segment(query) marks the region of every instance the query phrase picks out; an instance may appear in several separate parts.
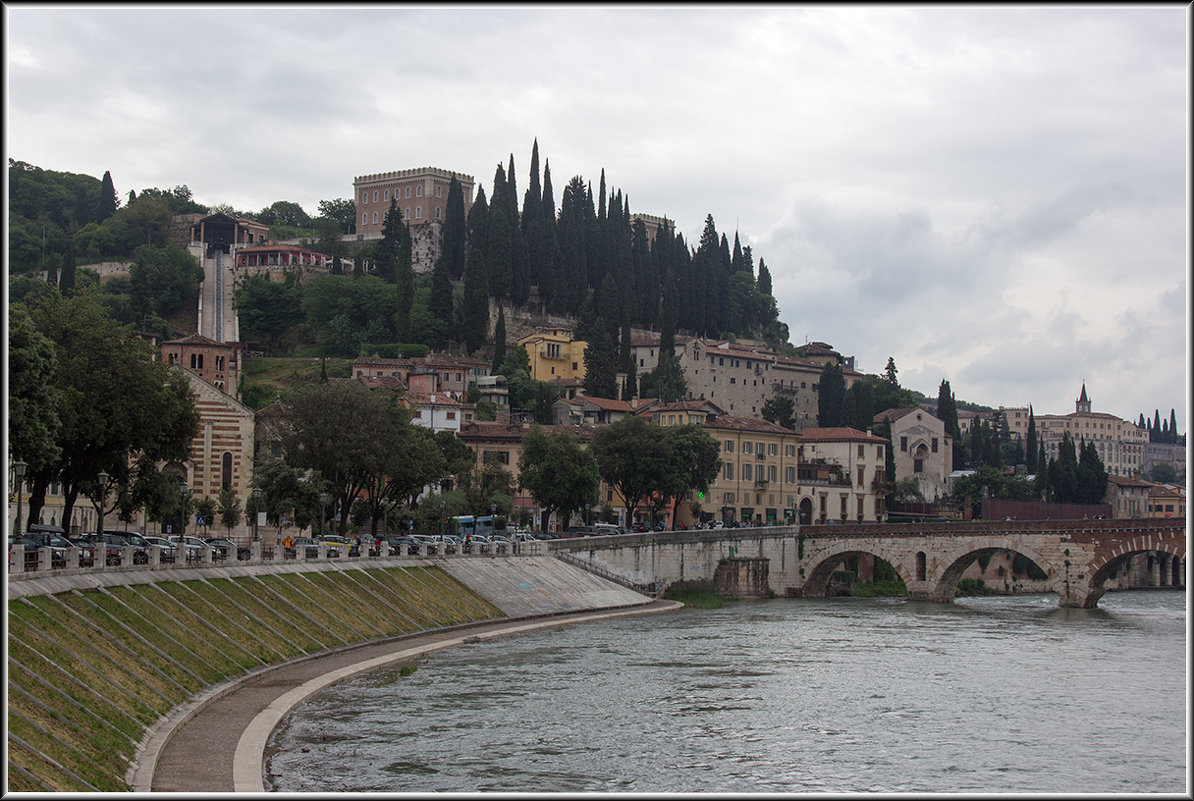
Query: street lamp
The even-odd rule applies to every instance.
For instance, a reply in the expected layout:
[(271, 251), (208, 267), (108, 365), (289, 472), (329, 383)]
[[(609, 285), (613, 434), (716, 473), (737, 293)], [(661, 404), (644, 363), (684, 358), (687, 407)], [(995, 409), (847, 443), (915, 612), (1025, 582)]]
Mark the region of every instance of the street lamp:
[(321, 540), (324, 536), (325, 514), (325, 507), (330, 498), (328, 494), (325, 491), (324, 493), (320, 493), (319, 498), (321, 510), (320, 515), (319, 533)]
[(108, 482), (109, 476), (106, 472), (100, 471), (97, 476), (97, 483), (99, 487), (99, 495), (97, 533), (97, 548), (104, 548), (106, 539), (104, 533), (103, 523), (104, 511), (104, 504), (106, 497), (106, 487)]
[(14, 534), (19, 536), (22, 532), (21, 527), (22, 503), (23, 498), (22, 493), (25, 473), (28, 465), (22, 461), (17, 461), (12, 464), (12, 469), (15, 481), (18, 491), (18, 500), (16, 520), (14, 522)]
[(260, 509), (260, 500), (262, 492), (260, 487), (255, 487), (252, 492), (254, 502), (253, 515), (253, 538), (256, 542), (259, 538), (258, 524)]

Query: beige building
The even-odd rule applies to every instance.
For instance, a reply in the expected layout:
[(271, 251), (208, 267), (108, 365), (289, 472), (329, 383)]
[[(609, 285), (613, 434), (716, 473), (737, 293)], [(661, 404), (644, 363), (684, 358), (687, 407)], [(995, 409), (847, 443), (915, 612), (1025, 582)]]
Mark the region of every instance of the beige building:
[[(712, 484), (706, 499), (696, 499), (706, 519), (719, 520), (727, 524), (734, 522), (746, 525), (790, 524), (794, 522), (799, 493), (799, 435), (795, 432), (759, 418), (721, 415), (706, 422), (703, 427), (719, 444), (722, 455), (721, 471)], [(683, 513), (687, 504), (679, 504), (678, 511)], [(679, 522), (686, 522), (683, 516)]]
[(918, 407), (886, 410), (874, 416), (874, 424), (890, 423), (895, 471), (892, 480), (897, 481), (911, 477), (916, 479), (926, 502), (933, 502), (948, 494), (947, 478), (952, 470), (952, 438), (946, 434), (943, 421), (923, 409)]
[(801, 523), (814, 522), (879, 522), (886, 518), (884, 499), (886, 493), (885, 452), (887, 440), (849, 427), (807, 429), (798, 435), (799, 482), (798, 519)]
[(1153, 485), (1149, 492), (1148, 505), (1148, 517), (1156, 517), (1161, 518), (1186, 516), (1186, 490), (1183, 486), (1172, 484)]
[(1143, 466), (1148, 440), (1147, 431), (1133, 423), (1111, 415), (1091, 411), (1092, 403), (1083, 384), (1075, 412), (1064, 415), (1036, 415), (1035, 420), (1038, 439), (1045, 447), (1046, 459), (1056, 459), (1064, 436), (1067, 432), (1077, 448), (1081, 442), (1093, 442), (1106, 469), (1110, 475), (1133, 477), (1138, 475)]
[(572, 330), (565, 328), (539, 328), (535, 333), (523, 337), (517, 340), (517, 345), (525, 348), (530, 360), (530, 376), (533, 380), (546, 382), (558, 380), (585, 379), (584, 355), (588, 345), (585, 341), (572, 339)]
[(1107, 489), (1104, 502), (1112, 506), (1112, 518), (1142, 518), (1148, 516), (1149, 498), (1150, 491), (1154, 485), (1136, 478), (1114, 475), (1108, 476)]
[(443, 224), (446, 218), (450, 183), (454, 177), (461, 186), (466, 215), (473, 201), (474, 180), (471, 176), (434, 167), (423, 167), (390, 172), (357, 176), (354, 180), (357, 239), (362, 240), (380, 239), (382, 235), (385, 218), (393, 200), (411, 228), (413, 266), (416, 273), (423, 274), (431, 271), (440, 253)]
[[(862, 375), (853, 370), (853, 358), (845, 358), (822, 343), (810, 343), (817, 346), (813, 357), (781, 357), (766, 346), (692, 337), (676, 337), (675, 350), (686, 380), (688, 398), (692, 400), (710, 400), (730, 414), (748, 417), (761, 415), (765, 402), (778, 395), (793, 399), (796, 430), (816, 426), (820, 374), (825, 363), (833, 361), (842, 366), (846, 388)], [(660, 335), (642, 331), (632, 334), (632, 350), (638, 375), (655, 369), (659, 361)]]

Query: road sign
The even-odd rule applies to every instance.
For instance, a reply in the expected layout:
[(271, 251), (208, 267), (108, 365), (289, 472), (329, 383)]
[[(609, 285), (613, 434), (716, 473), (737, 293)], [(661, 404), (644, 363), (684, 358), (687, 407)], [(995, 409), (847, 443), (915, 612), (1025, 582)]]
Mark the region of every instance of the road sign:
[(206, 521), (205, 516), (201, 515), (196, 515), (196, 524), (200, 526), (206, 526)]

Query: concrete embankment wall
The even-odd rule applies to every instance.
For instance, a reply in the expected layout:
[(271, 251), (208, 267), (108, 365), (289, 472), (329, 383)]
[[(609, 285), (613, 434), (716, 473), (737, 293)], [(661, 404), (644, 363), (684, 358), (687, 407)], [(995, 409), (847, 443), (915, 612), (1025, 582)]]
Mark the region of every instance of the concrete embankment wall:
[(274, 665), (367, 642), (495, 620), (647, 603), (650, 599), (551, 558), (497, 557), (449, 560), (380, 560), (198, 568), (192, 571), (101, 572), (9, 582), (9, 750), (7, 788), (16, 791), (127, 791), (139, 743), (175, 709), (212, 687)]

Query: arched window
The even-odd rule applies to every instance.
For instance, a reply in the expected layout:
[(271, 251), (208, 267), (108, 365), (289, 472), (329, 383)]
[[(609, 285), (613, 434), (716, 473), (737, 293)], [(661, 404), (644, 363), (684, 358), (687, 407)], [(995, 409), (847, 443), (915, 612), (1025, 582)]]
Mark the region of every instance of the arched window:
[(221, 488), (230, 488), (232, 484), (232, 454), (226, 451), (222, 456), (222, 465)]
[(417, 219), (421, 219), (422, 217), (422, 211), (421, 206), (415, 208), (415, 218)]

